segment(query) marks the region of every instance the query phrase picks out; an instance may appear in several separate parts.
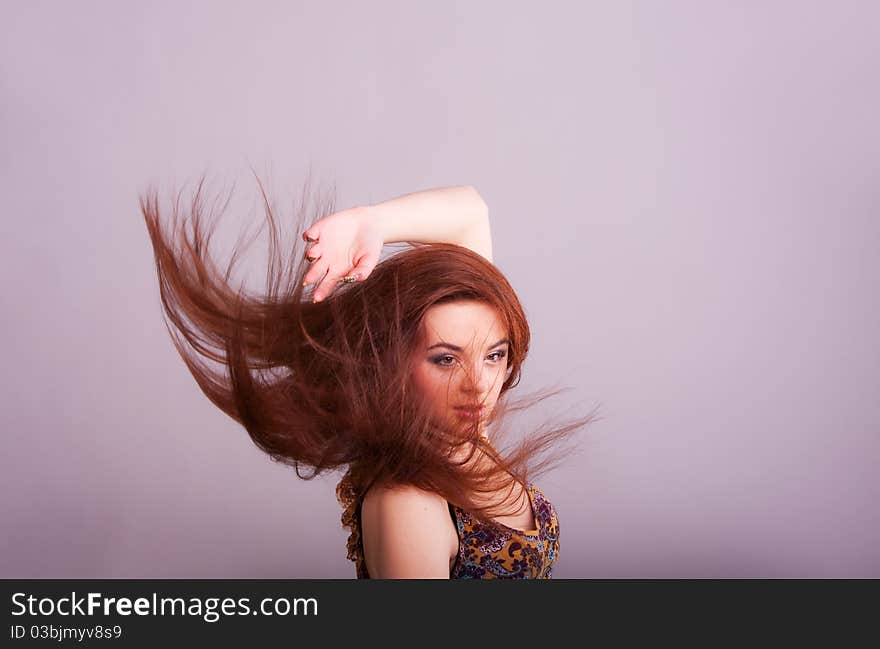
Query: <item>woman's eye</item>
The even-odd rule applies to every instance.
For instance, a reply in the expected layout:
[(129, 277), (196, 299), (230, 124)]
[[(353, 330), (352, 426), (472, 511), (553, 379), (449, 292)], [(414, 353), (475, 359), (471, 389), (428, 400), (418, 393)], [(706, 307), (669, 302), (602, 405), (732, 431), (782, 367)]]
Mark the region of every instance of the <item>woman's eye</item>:
[[(455, 364), (455, 357), (451, 355), (442, 355), (431, 358), (431, 362), (437, 365), (445, 367), (449, 367)], [(490, 355), (486, 358), (492, 362), (496, 362), (500, 361), (506, 357), (507, 352), (503, 350), (499, 350), (490, 354)]]

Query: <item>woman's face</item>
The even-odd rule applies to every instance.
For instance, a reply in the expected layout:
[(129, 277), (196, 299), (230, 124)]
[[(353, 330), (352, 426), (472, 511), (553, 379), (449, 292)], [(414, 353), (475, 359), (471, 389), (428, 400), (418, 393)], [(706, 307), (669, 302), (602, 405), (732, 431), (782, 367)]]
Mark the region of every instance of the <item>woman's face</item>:
[(493, 307), (485, 303), (472, 300), (461, 300), (435, 305), (427, 311), (421, 324), (421, 338), (415, 351), (413, 363), (413, 383), (422, 396), (426, 397), (437, 420), (456, 426), (478, 422), (481, 433), (488, 417), (495, 406), (506, 375), (509, 352), (508, 335)]

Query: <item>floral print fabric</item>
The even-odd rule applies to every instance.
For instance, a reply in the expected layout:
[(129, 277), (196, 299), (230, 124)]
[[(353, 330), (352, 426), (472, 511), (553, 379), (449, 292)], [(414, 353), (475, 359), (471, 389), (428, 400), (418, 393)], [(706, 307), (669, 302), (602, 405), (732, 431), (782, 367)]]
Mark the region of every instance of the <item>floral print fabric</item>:
[(474, 518), (467, 512), (450, 504), (450, 509), (456, 521), (459, 539), (459, 553), (449, 578), (466, 579), (490, 579), (494, 578), (515, 579), (535, 578), (542, 579), (552, 578), (552, 569), (559, 555), (559, 528), (558, 517), (554, 507), (538, 487), (531, 483), (528, 489), (532, 502), (538, 528), (534, 530), (517, 530), (496, 522), (486, 524)]

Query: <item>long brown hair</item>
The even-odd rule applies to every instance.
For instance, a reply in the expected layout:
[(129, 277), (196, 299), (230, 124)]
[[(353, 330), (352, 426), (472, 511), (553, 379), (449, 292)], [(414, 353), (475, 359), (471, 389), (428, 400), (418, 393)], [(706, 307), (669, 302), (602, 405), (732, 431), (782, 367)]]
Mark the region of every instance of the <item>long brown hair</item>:
[[(408, 484), (439, 494), (484, 520), (516, 510), (497, 502), (475, 502), (474, 495), (521, 483), (557, 464), (568, 451), (556, 444), (597, 418), (592, 415), (532, 432), (506, 454), (495, 448), (505, 427), (493, 426), (493, 444), (482, 439), (474, 429), (452, 431), (439, 428), (410, 386), (410, 357), (418, 341), (421, 319), (432, 305), (459, 299), (479, 300), (494, 307), (509, 335), (508, 369), (491, 422), (497, 425), (509, 411), (521, 410), (560, 391), (544, 392), (513, 403), (502, 397), (519, 382), (531, 339), (523, 307), (502, 272), (477, 253), (453, 244), (419, 244), (382, 260), (364, 281), (343, 285), (323, 301), (313, 304), (301, 284), (308, 267), (298, 247), (301, 233), (313, 222), (334, 211), (332, 201), (308, 218), (307, 200), (301, 203), (297, 233), (285, 263), (275, 216), (259, 178), (269, 230), (270, 255), (265, 295), (254, 295), (231, 286), (230, 275), (241, 250), (236, 246), (226, 271), (221, 273), (209, 255), (208, 244), (213, 230), (205, 227), (203, 176), (185, 211), (174, 201), (169, 229), (160, 215), (158, 191), (148, 189), (139, 200), (151, 241), (158, 273), (161, 302), (174, 344), (202, 391), (214, 404), (245, 428), (255, 444), (277, 461), (292, 465), (300, 478), (310, 479), (328, 470), (348, 469), (336, 493), (349, 514), (372, 484)], [(224, 371), (211, 369), (206, 360), (220, 364)], [(491, 462), (473, 461), (474, 457), (491, 458)]]

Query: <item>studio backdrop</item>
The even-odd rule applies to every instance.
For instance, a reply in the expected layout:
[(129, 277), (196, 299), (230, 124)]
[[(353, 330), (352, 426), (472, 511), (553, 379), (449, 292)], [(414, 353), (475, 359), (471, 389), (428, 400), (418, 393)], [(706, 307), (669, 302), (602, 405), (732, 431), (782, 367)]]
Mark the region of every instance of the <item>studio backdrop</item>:
[[(521, 432), (546, 418), (576, 416), (601, 405), (603, 419), (581, 433), (581, 449), (540, 481), (560, 514), (560, 553), (554, 577), (880, 577), (880, 335), (880, 193), (879, 4), (871, 2), (391, 2), (4, 2), (0, 8), (0, 160), (3, 365), (0, 416), (0, 577), (169, 577), (354, 578), (331, 473), (306, 482), (256, 449), (243, 429), (206, 400), (179, 357), (162, 319), (154, 260), (137, 199), (150, 185), (158, 187), (165, 210), (179, 197), (184, 207), (204, 175), (209, 198), (226, 204), (213, 251), (220, 265), (240, 233), (263, 222), (262, 178), (280, 219), (291, 227), (307, 184), (313, 200), (333, 195), (337, 208), (371, 204), (428, 187), (473, 184), (489, 206), (496, 264), (518, 292), (532, 326), (532, 346), (518, 391), (569, 387), (520, 420)], [(239, 268), (256, 290), (265, 274), (266, 242), (258, 238)]]

